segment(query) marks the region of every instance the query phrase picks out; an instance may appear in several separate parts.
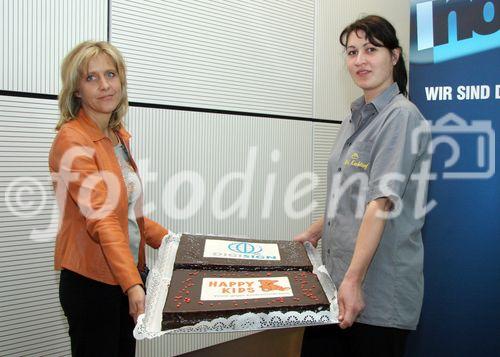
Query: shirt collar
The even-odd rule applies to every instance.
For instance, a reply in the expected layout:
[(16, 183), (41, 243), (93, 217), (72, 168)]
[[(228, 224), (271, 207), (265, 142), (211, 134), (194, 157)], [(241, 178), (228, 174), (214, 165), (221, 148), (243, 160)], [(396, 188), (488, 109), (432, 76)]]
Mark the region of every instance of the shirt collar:
[[(377, 112), (380, 112), (394, 97), (400, 93), (397, 83), (393, 83), (385, 90), (374, 99), (371, 103), (375, 108)], [(351, 112), (359, 110), (366, 104), (364, 96), (361, 96), (351, 103)]]
[(351, 103), (351, 112), (354, 112), (360, 110), (365, 104), (365, 100), (364, 96), (361, 96)]
[(383, 108), (389, 104), (394, 97), (400, 93), (397, 83), (392, 83), (387, 89), (375, 98), (372, 102), (378, 112), (380, 112)]

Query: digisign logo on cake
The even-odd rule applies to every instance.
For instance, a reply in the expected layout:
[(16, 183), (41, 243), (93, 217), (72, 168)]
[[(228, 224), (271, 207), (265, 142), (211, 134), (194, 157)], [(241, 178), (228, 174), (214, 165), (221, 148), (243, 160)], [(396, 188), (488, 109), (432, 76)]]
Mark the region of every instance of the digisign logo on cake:
[(252, 260), (281, 260), (277, 243), (259, 243), (261, 244), (238, 241), (230, 241), (224, 240), (210, 239), (205, 241), (205, 246), (203, 254), (203, 257), (210, 258), (215, 258)]
[(262, 248), (261, 246), (246, 242), (236, 242), (238, 243), (233, 243), (228, 245), (228, 249), (229, 249), (234, 252), (245, 254), (258, 254), (262, 252)]

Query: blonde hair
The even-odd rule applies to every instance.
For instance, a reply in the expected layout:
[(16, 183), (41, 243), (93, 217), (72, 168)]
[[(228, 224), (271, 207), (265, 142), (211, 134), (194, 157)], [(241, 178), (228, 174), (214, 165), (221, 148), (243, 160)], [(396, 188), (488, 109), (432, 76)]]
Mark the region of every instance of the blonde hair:
[(118, 129), (123, 126), (123, 119), (128, 110), (128, 103), (126, 73), (125, 62), (119, 50), (108, 42), (86, 41), (79, 44), (75, 47), (67, 54), (62, 63), (61, 72), (62, 87), (58, 99), (60, 114), (60, 118), (56, 126), (56, 130), (59, 130), (63, 124), (73, 119), (77, 116), (81, 106), (81, 100), (75, 94), (78, 90), (80, 77), (85, 76), (89, 61), (93, 58), (101, 54), (107, 54), (116, 66), (117, 73), (121, 82), (122, 96), (117, 108), (112, 113), (108, 126), (112, 129)]

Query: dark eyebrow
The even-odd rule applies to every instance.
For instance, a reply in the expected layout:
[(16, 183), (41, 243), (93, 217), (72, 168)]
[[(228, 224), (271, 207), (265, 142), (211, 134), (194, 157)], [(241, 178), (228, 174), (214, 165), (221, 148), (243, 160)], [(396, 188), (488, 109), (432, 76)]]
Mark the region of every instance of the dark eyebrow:
[[(370, 42), (368, 41), (361, 46), (362, 47), (366, 47), (368, 45), (374, 45)], [(351, 49), (349, 48), (356, 49), (356, 47), (352, 45), (350, 45), (345, 48), (347, 49)]]

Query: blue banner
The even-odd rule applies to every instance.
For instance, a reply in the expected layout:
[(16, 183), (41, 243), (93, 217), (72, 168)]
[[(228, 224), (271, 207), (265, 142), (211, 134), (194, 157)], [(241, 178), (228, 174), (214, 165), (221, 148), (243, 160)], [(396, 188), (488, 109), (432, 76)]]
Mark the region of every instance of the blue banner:
[(500, 1), (464, 0), (411, 1), (410, 98), (432, 124), (434, 153), (432, 168), (433, 175), (429, 191), (429, 204), (436, 204), (427, 216), (424, 231), (425, 259), (425, 292), (423, 309), (419, 327), (409, 340), (408, 356), (490, 356), (500, 354), (500, 180), (498, 172), (498, 145), (495, 140), (495, 133), (499, 133), (500, 121)]

